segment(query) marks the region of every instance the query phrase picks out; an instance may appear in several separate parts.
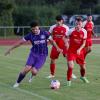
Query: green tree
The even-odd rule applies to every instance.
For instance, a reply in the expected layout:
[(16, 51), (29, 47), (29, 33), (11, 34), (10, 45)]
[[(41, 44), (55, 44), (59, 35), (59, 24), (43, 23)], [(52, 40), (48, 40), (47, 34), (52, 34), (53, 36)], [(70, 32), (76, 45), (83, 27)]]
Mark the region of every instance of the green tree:
[[(13, 26), (13, 21), (12, 14), (13, 10), (14, 6), (13, 8), (14, 2), (14, 0), (0, 0), (0, 26)], [(8, 29), (6, 30), (8, 34), (11, 33), (9, 34), (13, 34), (13, 30), (12, 29)], [(3, 35), (4, 34), (4, 30), (1, 29), (0, 31), (0, 35)]]

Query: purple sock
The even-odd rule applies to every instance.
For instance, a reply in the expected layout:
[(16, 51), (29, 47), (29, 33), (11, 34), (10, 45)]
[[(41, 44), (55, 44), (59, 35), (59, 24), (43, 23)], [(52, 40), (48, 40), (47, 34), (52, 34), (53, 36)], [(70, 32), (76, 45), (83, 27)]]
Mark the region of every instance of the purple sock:
[(24, 79), (25, 75), (26, 74), (20, 73), (18, 79), (17, 78), (17, 83), (19, 83)]

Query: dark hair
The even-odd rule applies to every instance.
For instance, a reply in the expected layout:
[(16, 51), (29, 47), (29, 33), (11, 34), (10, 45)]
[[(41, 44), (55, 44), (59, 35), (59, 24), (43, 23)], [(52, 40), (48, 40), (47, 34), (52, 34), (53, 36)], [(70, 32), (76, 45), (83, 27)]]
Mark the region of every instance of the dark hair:
[(57, 15), (59, 16), (56, 16), (56, 20), (58, 21), (63, 20), (63, 17), (61, 15)]
[(87, 16), (93, 16), (91, 14), (87, 14)]
[(82, 17), (80, 16), (78, 16), (78, 18), (77, 16), (75, 20), (78, 21), (83, 21)]
[(33, 27), (39, 26), (39, 23), (36, 21), (32, 21), (30, 24), (31, 29)]

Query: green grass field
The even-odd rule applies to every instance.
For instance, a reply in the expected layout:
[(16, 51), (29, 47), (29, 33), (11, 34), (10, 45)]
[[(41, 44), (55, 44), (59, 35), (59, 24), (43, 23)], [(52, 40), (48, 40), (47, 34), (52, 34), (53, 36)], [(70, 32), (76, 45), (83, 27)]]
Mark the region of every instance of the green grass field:
[(8, 56), (4, 56), (4, 54), (5, 50), (9, 47), (4, 46), (0, 46), (0, 100), (100, 100), (100, 45), (94, 45), (93, 47), (93, 51), (88, 56), (86, 60), (87, 62), (87, 76), (90, 82), (89, 84), (84, 83), (78, 78), (80, 78), (79, 67), (78, 65), (75, 65), (74, 72), (77, 76), (77, 78), (76, 80), (72, 80), (72, 85), (71, 87), (67, 87), (66, 82), (66, 74), (67, 66), (65, 58), (61, 57), (63, 56), (61, 55), (57, 62), (57, 67), (55, 80), (56, 79), (60, 80), (61, 86), (59, 90), (51, 90), (49, 86), (50, 84), (50, 80), (45, 77), (49, 75), (49, 67), (50, 59), (48, 58), (43, 68), (39, 73), (33, 80), (32, 83), (28, 83), (28, 78), (29, 80), (30, 72), (22, 82), (19, 87), (15, 89), (12, 87), (15, 82), (20, 71), (23, 67), (26, 61), (26, 58), (28, 54), (30, 47), (31, 46), (23, 46), (16, 49), (9, 55)]

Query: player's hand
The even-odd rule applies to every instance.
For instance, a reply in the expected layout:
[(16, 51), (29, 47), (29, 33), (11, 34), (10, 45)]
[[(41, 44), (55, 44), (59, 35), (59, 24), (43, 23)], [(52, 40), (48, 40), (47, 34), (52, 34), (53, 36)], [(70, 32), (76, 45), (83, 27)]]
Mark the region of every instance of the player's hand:
[(66, 47), (67, 51), (69, 49), (69, 45), (67, 45)]
[(59, 48), (57, 48), (57, 51), (61, 53), (63, 52), (63, 50)]
[(79, 48), (77, 51), (78, 56), (79, 55), (80, 55), (81, 50)]

